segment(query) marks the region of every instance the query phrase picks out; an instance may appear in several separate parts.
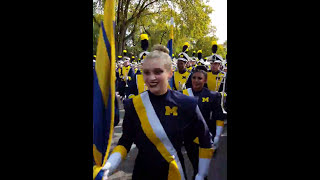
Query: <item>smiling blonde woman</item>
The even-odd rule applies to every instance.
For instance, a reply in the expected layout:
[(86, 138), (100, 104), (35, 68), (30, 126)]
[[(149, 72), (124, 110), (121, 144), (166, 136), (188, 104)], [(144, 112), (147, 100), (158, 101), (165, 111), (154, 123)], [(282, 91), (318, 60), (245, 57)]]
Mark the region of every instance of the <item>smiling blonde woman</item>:
[(103, 168), (104, 172), (104, 180), (114, 172), (130, 150), (132, 143), (135, 143), (138, 150), (138, 154), (135, 163), (132, 178), (134, 180), (169, 180), (186, 179), (184, 163), (181, 148), (184, 141), (192, 141), (195, 137), (199, 137), (199, 164), (198, 173), (195, 180), (201, 180), (207, 176), (211, 158), (213, 154), (212, 137), (194, 98), (185, 95), (179, 92), (168, 89), (168, 81), (172, 76), (172, 68), (171, 59), (167, 52), (166, 47), (157, 45), (153, 49), (146, 57), (143, 64), (143, 78), (148, 88), (148, 90), (130, 99), (124, 101), (125, 114), (123, 122), (123, 133), (117, 145), (112, 152)]

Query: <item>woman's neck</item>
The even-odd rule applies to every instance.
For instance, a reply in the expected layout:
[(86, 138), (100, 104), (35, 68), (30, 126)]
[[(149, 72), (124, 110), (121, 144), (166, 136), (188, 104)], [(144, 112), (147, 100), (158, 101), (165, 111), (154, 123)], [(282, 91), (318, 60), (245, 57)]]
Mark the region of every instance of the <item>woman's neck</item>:
[(166, 95), (168, 91), (168, 89), (165, 90), (165, 91), (157, 93), (152, 93), (149, 89), (149, 94), (150, 94), (154, 96), (161, 97)]
[(180, 72), (178, 73), (182, 74), (186, 72), (186, 69), (183, 69), (178, 71)]
[(203, 90), (203, 86), (202, 88), (196, 89), (192, 88), (192, 91), (196, 93), (201, 92)]

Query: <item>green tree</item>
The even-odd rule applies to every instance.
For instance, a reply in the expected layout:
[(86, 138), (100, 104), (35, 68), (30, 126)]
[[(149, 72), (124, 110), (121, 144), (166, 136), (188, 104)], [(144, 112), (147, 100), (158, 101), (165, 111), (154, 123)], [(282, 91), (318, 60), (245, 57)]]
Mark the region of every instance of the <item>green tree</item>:
[[(169, 39), (170, 29), (169, 19), (173, 16), (175, 25), (174, 30), (173, 50), (174, 54), (181, 53), (184, 42), (189, 42), (190, 46), (188, 51), (192, 53), (191, 49), (202, 50), (204, 55), (211, 55), (211, 42), (218, 39), (214, 36), (216, 28), (210, 25), (211, 21), (209, 15), (214, 10), (209, 6), (204, 4), (204, 0), (174, 0), (170, 1), (164, 0), (116, 0), (116, 32), (115, 36), (116, 42), (116, 54), (118, 55), (122, 54), (122, 49), (127, 49), (129, 53), (132, 53), (137, 56), (142, 50), (140, 47), (140, 35), (146, 32), (149, 36), (149, 51), (154, 44), (159, 44), (166, 45)], [(103, 17), (96, 12), (104, 8), (104, 0), (99, 0), (94, 5), (94, 53), (95, 51), (96, 41), (99, 34), (99, 29), (101, 18)]]

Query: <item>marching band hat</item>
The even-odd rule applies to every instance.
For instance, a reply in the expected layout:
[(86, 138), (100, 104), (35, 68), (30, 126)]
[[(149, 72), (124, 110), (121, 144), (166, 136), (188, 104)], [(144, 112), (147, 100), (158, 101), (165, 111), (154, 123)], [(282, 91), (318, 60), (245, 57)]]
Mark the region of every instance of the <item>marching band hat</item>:
[(141, 40), (140, 39), (141, 43), (141, 47), (145, 52), (147, 50), (149, 45), (148, 40), (149, 39), (147, 34), (141, 34), (140, 38)]
[(126, 56), (127, 56), (127, 50), (123, 50), (123, 55)]
[(214, 60), (209, 63), (218, 63), (222, 64), (222, 61), (218, 59), (216, 60)]
[(190, 58), (189, 57), (185, 52), (181, 52), (178, 56), (178, 59), (176, 60), (182, 60), (180, 61), (188, 62)]
[(223, 59), (220, 55), (214, 54), (213, 55), (208, 57), (208, 61), (211, 63), (212, 63), (217, 60), (220, 60), (222, 62)]
[(127, 57), (122, 58), (124, 59), (124, 62), (130, 61), (130, 59), (131, 58)]
[(217, 43), (218, 42), (214, 41), (212, 43), (212, 52), (215, 53), (216, 53), (218, 48)]
[(142, 60), (150, 53), (146, 51), (143, 52), (139, 54), (139, 58)]
[(204, 61), (205, 60), (201, 59), (198, 61), (198, 65), (204, 65)]
[(198, 53), (198, 59), (202, 59), (202, 50), (198, 50), (197, 55)]
[(188, 42), (185, 42), (183, 46), (183, 47), (182, 51), (185, 52), (187, 52), (190, 45)]
[(141, 34), (141, 37), (140, 35), (141, 40), (148, 40), (149, 39), (147, 34)]

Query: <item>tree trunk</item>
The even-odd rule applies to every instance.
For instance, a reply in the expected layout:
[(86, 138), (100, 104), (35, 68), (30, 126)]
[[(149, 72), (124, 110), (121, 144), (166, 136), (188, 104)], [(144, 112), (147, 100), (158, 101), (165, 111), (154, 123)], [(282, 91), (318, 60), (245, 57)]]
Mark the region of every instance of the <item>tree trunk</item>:
[(117, 56), (123, 55), (122, 54), (122, 52), (125, 46), (125, 40), (124, 42), (125, 36), (126, 30), (127, 30), (126, 26), (122, 25), (121, 27), (120, 25), (120, 29), (119, 33), (120, 31), (117, 41), (117, 49), (116, 47), (117, 52)]

